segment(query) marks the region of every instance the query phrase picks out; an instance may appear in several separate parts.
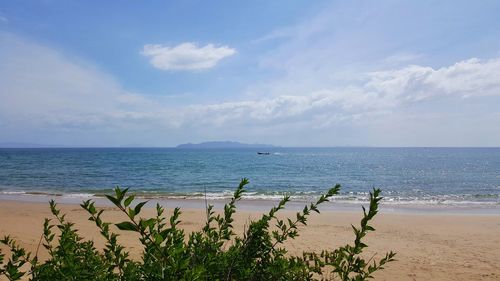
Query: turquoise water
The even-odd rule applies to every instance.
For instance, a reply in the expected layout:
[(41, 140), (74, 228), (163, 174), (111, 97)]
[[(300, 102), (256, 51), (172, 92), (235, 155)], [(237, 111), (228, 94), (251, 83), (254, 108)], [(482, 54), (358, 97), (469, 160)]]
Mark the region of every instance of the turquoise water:
[(248, 187), (247, 199), (276, 199), (287, 193), (296, 199), (308, 199), (326, 190), (337, 182), (343, 185), (342, 193), (336, 200), (355, 202), (366, 200), (367, 191), (374, 187), (382, 188), (387, 202), (410, 204), (467, 204), (500, 205), (500, 148), (278, 148), (268, 149), (271, 155), (257, 155), (257, 149), (186, 149), (164, 148), (53, 148), (49, 149), (0, 149), (0, 194), (60, 194), (64, 196), (79, 196), (98, 195), (110, 191), (116, 185), (126, 187), (145, 196), (202, 198), (206, 195), (210, 198), (227, 198), (243, 176), (249, 178), (251, 183)]

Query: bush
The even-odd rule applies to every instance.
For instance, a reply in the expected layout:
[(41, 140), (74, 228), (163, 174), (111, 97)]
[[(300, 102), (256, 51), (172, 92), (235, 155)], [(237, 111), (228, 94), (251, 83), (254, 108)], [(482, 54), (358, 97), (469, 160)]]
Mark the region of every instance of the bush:
[(395, 253), (390, 252), (378, 261), (364, 259), (361, 254), (367, 246), (362, 241), (367, 233), (375, 230), (369, 223), (377, 213), (380, 199), (380, 189), (374, 189), (370, 196), (370, 202), (368, 211), (363, 206), (363, 216), (359, 227), (352, 226), (355, 236), (354, 243), (332, 250), (324, 250), (320, 252), (305, 252), (300, 256), (290, 256), (282, 245), (286, 240), (295, 238), (299, 235), (298, 225), (306, 225), (309, 215), (313, 212), (320, 213), (318, 206), (339, 192), (340, 185), (336, 185), (314, 203), (307, 204), (295, 217), (284, 220), (277, 218), (277, 213), (284, 208), (290, 197), (286, 196), (274, 207), (255, 221), (251, 221), (242, 236), (236, 236), (233, 227), (233, 215), (236, 211), (236, 204), (241, 198), (248, 180), (243, 178), (230, 202), (224, 206), (224, 213), (216, 216), (212, 205), (207, 206), (207, 219), (204, 227), (199, 231), (187, 234), (178, 227), (181, 211), (176, 207), (167, 222), (164, 215), (165, 209), (157, 203), (155, 217), (146, 219), (138, 216), (146, 202), (133, 205), (134, 195), (127, 196), (128, 189), (115, 188), (115, 196), (107, 195), (108, 199), (126, 215), (127, 220), (114, 225), (122, 231), (132, 231), (138, 233), (143, 247), (142, 259), (138, 261), (131, 260), (127, 251), (117, 240), (118, 235), (110, 230), (111, 223), (102, 221), (103, 210), (98, 210), (90, 199), (80, 204), (89, 214), (89, 220), (93, 221), (106, 241), (105, 249), (97, 251), (92, 241), (84, 241), (72, 223), (67, 221), (54, 202), (50, 202), (51, 211), (55, 218), (55, 223), (45, 218), (43, 237), (43, 245), (50, 255), (49, 259), (40, 263), (36, 256), (32, 258), (9, 237), (5, 237), (0, 243), (10, 249), (10, 258), (5, 262), (5, 253), (0, 252), (0, 276), (4, 275), (10, 280), (18, 280), (24, 276), (28, 276), (33, 280), (328, 280), (367, 280), (376, 271), (382, 269), (385, 264), (394, 260)]

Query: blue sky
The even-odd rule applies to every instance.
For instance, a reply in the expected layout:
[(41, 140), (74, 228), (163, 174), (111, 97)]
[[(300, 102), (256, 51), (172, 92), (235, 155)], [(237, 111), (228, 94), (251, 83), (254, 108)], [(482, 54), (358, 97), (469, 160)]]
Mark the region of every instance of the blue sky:
[(0, 142), (23, 142), (82, 146), (171, 146), (179, 143), (215, 140), (233, 140), (291, 146), (327, 146), (350, 145), (389, 146), (500, 146), (500, 21), (496, 12), (500, 10), (499, 1), (152, 1), (47, 1), (1, 1), (0, 9)]

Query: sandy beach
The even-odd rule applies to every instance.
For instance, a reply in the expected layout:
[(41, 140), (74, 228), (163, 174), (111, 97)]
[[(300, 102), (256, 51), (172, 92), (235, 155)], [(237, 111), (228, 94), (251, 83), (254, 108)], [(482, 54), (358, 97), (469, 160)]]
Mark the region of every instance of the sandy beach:
[[(369, 235), (366, 241), (370, 247), (366, 254), (371, 256), (376, 253), (380, 256), (386, 251), (391, 250), (397, 252), (397, 261), (388, 265), (386, 269), (376, 275), (376, 280), (500, 280), (500, 217), (499, 213), (483, 214), (472, 214), (435, 211), (422, 213), (416, 211), (406, 212), (382, 207), (381, 212), (372, 225), (378, 230)], [(291, 254), (298, 254), (305, 250), (319, 250), (325, 247), (333, 248), (351, 242), (353, 238), (350, 224), (357, 224), (362, 213), (358, 210), (326, 210), (320, 215), (313, 215), (310, 219), (308, 227), (302, 227), (298, 238), (288, 244)], [(0, 236), (8, 234), (17, 239), (28, 251), (36, 251), (42, 230), (43, 219), (51, 216), (47, 203), (0, 200)], [(85, 238), (94, 239), (98, 247), (103, 246), (103, 240), (93, 224), (87, 220), (87, 214), (76, 203), (65, 203), (59, 205)], [(205, 215), (202, 206), (195, 208), (191, 206), (183, 208), (182, 221), (181, 225), (187, 232), (201, 228)], [(264, 211), (246, 209), (236, 213), (235, 227), (241, 232), (248, 220), (259, 216)], [(127, 246), (133, 256), (138, 257), (142, 252), (133, 234), (123, 232), (119, 240)], [(100, 206), (106, 209), (105, 218), (109, 221), (118, 222), (126, 219), (122, 213), (108, 205)], [(282, 216), (294, 216), (293, 210), (282, 212)], [(148, 207), (143, 214), (152, 215), (154, 210)], [(46, 253), (41, 249), (38, 256), (46, 257)]]

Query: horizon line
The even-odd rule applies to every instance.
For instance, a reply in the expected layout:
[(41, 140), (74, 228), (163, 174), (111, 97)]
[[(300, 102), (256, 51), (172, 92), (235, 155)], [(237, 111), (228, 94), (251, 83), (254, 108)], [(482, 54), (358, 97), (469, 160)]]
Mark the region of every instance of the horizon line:
[(117, 149), (124, 148), (124, 149), (129, 148), (166, 148), (186, 150), (191, 149), (195, 150), (210, 149), (261, 149), (300, 148), (500, 148), (500, 144), (499, 146), (380, 146), (358, 145), (344, 145), (322, 146), (286, 146), (274, 145), (271, 147), (202, 147), (194, 147), (186, 148), (174, 146), (105, 146), (83, 145), (51, 145), (17, 146), (1, 146), (0, 144), (0, 149), (74, 149), (79, 148), (84, 149), (103, 148), (113, 148)]

